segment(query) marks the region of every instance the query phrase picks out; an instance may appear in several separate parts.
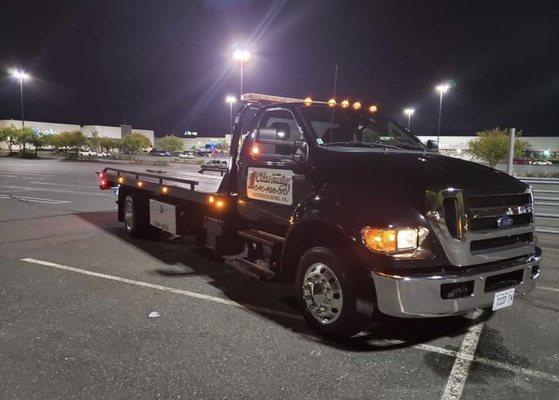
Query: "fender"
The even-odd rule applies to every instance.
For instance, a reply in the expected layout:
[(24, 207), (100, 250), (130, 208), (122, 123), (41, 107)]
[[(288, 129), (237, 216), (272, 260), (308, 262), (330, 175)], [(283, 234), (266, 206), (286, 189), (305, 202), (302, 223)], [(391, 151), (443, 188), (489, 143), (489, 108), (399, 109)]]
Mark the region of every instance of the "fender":
[(329, 245), (347, 250), (351, 262), (370, 271), (374, 270), (392, 272), (402, 269), (417, 269), (425, 272), (430, 269), (439, 269), (450, 264), (431, 229), (424, 243), (424, 251), (419, 259), (400, 259), (393, 256), (371, 252), (362, 244), (360, 230), (366, 226), (388, 227), (393, 226), (424, 226), (429, 228), (429, 224), (423, 215), (423, 197), (403, 187), (398, 194), (378, 191), (370, 185), (340, 184), (329, 183), (299, 203), (290, 217), (290, 225), (282, 251), (281, 264), (281, 272), (288, 278), (292, 277), (298, 259), (307, 248), (320, 245)]

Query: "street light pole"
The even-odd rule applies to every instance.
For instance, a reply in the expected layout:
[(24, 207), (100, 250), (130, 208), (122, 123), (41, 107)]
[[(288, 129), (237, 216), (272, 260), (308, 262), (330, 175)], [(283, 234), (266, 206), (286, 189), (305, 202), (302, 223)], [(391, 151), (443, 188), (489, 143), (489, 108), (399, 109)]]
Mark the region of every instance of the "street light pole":
[(20, 75), (19, 81), (20, 87), (20, 94), (21, 112), (21, 117), (22, 127), (24, 127), (24, 110), (23, 91), (23, 79)]
[(408, 131), (410, 130), (411, 122), (411, 116), (415, 113), (415, 109), (411, 108), (406, 108), (405, 110), (404, 108), (404, 112), (408, 117), (408, 122), (407, 127)]
[(228, 95), (230, 96), (226, 96), (225, 102), (229, 104), (230, 114), (230, 133), (233, 133), (234, 126), (233, 117), (233, 104), (236, 103), (237, 100), (235, 96), (234, 96)]
[(448, 83), (444, 83), (436, 86), (436, 90), (438, 91), (440, 95), (439, 108), (438, 120), (437, 137), (437, 144), (440, 145), (440, 132), (441, 126), (442, 112), (442, 108), (443, 94), (447, 92), (450, 88), (450, 86)]
[(242, 48), (239, 48), (235, 50), (233, 54), (233, 58), (235, 61), (239, 61), (240, 65), (240, 95), (242, 95), (244, 90), (244, 63), (249, 60), (251, 56), (250, 52), (246, 49)]
[(10, 71), (11, 76), (18, 80), (20, 88), (20, 96), (21, 116), (21, 120), (22, 126), (23, 128), (25, 123), (24, 120), (24, 109), (23, 88), (23, 81), (29, 79), (30, 77), (26, 72), (19, 70), (15, 69)]
[(244, 88), (243, 90), (244, 66), (244, 60), (241, 59), (240, 62), (240, 96), (241, 94), (242, 96)]

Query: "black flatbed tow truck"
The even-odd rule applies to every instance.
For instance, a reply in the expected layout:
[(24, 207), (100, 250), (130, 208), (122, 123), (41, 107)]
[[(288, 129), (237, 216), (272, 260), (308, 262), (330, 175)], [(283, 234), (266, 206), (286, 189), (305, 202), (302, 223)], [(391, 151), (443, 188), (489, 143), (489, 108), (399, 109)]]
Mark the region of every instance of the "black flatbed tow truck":
[(532, 192), (529, 186), (508, 175), (481, 165), (441, 155), (430, 146), (425, 146), (406, 129), (382, 115), (374, 104), (366, 108), (357, 102), (320, 102), (257, 94), (245, 94), (235, 120), (228, 170), (223, 178), (186, 178), (178, 174), (141, 172), (127, 169), (106, 168), (99, 174), (100, 188), (105, 189), (118, 187), (118, 217), (130, 235), (147, 237), (160, 230), (176, 235), (195, 235), (198, 245), (210, 248), (231, 266), (252, 278), (282, 280), (296, 286), (300, 307), (307, 322), (321, 334), (339, 338), (355, 335), (381, 313), (405, 318), (434, 317), (465, 314), (479, 308), (499, 309), (512, 305), (516, 296), (526, 294), (533, 290), (540, 272), (541, 251), (535, 244)]

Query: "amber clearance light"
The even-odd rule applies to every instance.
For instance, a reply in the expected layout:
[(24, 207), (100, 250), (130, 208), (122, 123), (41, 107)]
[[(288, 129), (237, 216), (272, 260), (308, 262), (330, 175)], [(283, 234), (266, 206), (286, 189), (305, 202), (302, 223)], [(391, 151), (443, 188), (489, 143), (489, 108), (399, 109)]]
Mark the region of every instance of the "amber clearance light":
[(392, 253), (396, 252), (416, 249), (418, 246), (418, 229), (414, 228), (390, 228), (386, 229), (366, 227), (361, 230), (361, 233), (363, 242), (371, 251), (385, 253)]

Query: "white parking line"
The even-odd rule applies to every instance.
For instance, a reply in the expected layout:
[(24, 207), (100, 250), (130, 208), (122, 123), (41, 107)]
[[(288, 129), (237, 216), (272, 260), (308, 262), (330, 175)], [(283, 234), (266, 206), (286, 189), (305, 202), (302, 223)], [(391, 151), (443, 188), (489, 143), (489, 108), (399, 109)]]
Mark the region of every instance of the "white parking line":
[(77, 187), (81, 187), (91, 189), (95, 189), (97, 185), (86, 185), (74, 183), (69, 184), (59, 183), (46, 182), (30, 181), (29, 184), (41, 185), (50, 186), (62, 186)]
[(19, 186), (11, 185), (0, 185), (0, 189), (5, 189), (26, 191), (45, 192), (59, 193), (70, 194), (83, 195), (90, 196), (103, 197), (112, 196), (112, 193), (94, 192), (94, 187), (92, 187), (92, 192), (76, 191), (65, 189), (44, 188), (40, 187)]
[(413, 346), (414, 348), (426, 351), (433, 352), (449, 356), (463, 358), (474, 362), (492, 367), (510, 371), (517, 374), (523, 374), (531, 377), (545, 379), (554, 382), (559, 383), (559, 376), (536, 370), (534, 370), (522, 367), (518, 367), (507, 363), (476, 356), (467, 356), (463, 354), (458, 354), (458, 352), (426, 344), (418, 344)]
[[(301, 315), (238, 302), (195, 292), (130, 279), (96, 272), (46, 261), (29, 258), (23, 258), (21, 261), (72, 272), (94, 277), (115, 281), (131, 285), (169, 292), (215, 303), (246, 309), (263, 313), (300, 321), (304, 320)], [(474, 362), (497, 368), (507, 370), (515, 373), (548, 380), (559, 383), (559, 376), (535, 370), (515, 366), (510, 364), (481, 357), (474, 356), (471, 350), (472, 341), (476, 339), (476, 345), (479, 338), (479, 334), (477, 339), (473, 338), (468, 341), (470, 351), (463, 345), (458, 352), (427, 344), (418, 344), (411, 347), (421, 350), (450, 356), (470, 363)], [(481, 332), (481, 323), (471, 329), (478, 327)]]
[[(457, 400), (461, 397), (477, 347), (483, 326), (482, 322), (471, 327), (466, 334), (462, 342), (459, 350), (443, 393), (440, 400)], [(477, 318), (482, 312), (476, 313), (473, 318)]]
[(86, 270), (73, 267), (25, 257), (22, 261), (78, 273), (104, 279), (116, 281), (132, 285), (144, 287), (173, 293), (226, 305), (249, 309), (250, 310), (287, 318), (302, 320), (302, 316), (295, 314), (253, 305), (241, 303), (208, 295), (151, 283), (143, 282), (106, 274)]
[(24, 196), (0, 194), (0, 199), (13, 199), (25, 202), (33, 203), (52, 204), (52, 205), (59, 204), (64, 204), (71, 203), (71, 201), (54, 199), (40, 198)]
[(550, 291), (559, 292), (559, 289), (557, 288), (542, 286), (537, 286), (537, 290), (538, 289)]

